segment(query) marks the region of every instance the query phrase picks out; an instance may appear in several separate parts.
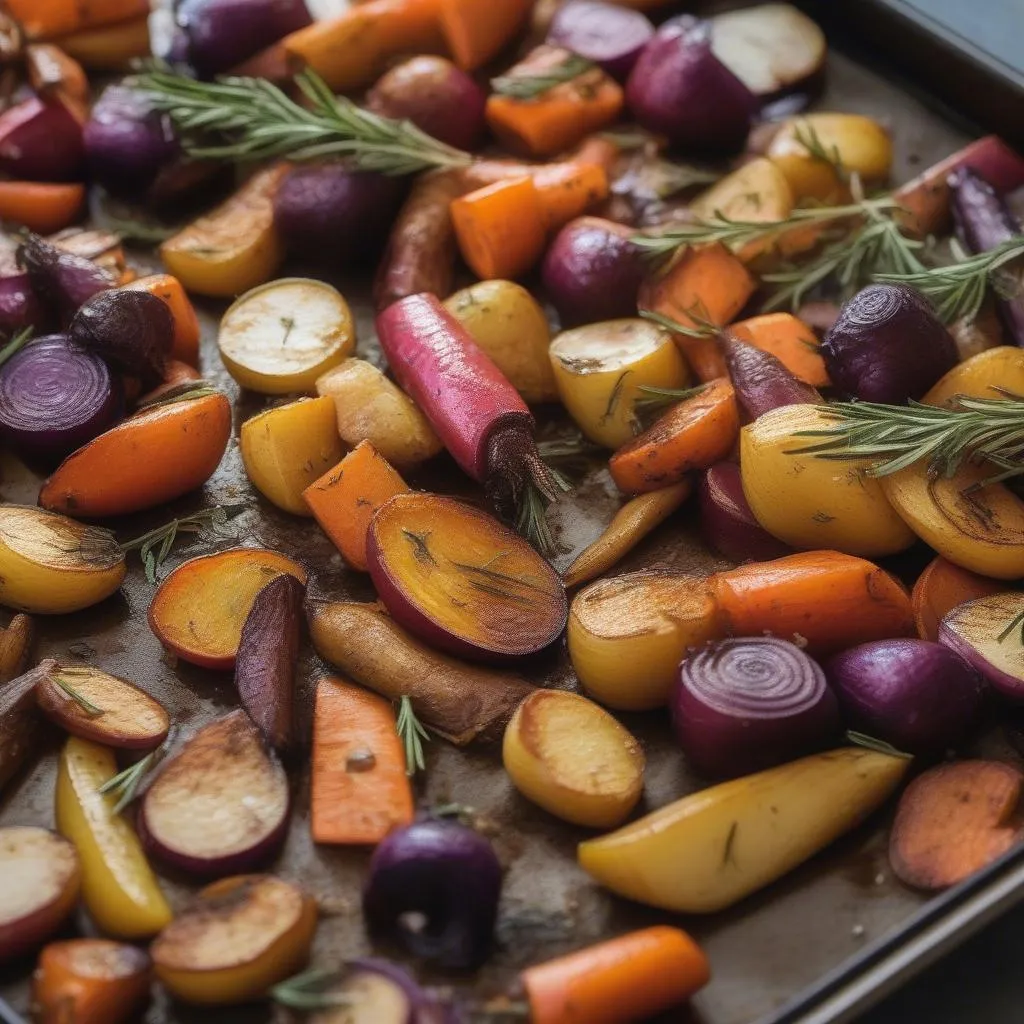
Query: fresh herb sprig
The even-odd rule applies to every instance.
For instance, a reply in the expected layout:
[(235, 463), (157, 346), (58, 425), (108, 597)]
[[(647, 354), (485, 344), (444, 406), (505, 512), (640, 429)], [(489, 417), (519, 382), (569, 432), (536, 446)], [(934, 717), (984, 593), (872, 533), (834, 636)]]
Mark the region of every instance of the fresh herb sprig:
[(25, 346), (31, 339), (33, 335), (33, 328), (30, 326), (22, 329), (13, 335), (9, 341), (0, 348), (0, 367), (4, 364)]
[(313, 968), (280, 983), (271, 989), (271, 997), (278, 1004), (292, 1010), (310, 1012), (353, 1005), (353, 998), (349, 995), (331, 990), (342, 978), (341, 972), (325, 969)]
[(185, 401), (190, 401), (209, 396), (223, 393), (213, 382), (202, 379), (194, 379), (169, 387), (153, 397), (138, 403), (137, 407), (138, 411), (160, 407)]
[(182, 138), (185, 150), (193, 158), (232, 161), (253, 161), (280, 158), (301, 161), (344, 156), (360, 169), (405, 176), (432, 167), (453, 168), (469, 165), (470, 155), (436, 140), (407, 121), (399, 121), (373, 114), (343, 97), (337, 97), (316, 73), (306, 68), (293, 79), (309, 103), (308, 108), (293, 101), (276, 86), (261, 78), (223, 77), (214, 82), (200, 82), (168, 70), (150, 70), (134, 78), (133, 87), (144, 93), (156, 109), (168, 113)]
[(634, 411), (640, 419), (642, 424), (646, 427), (668, 409), (703, 392), (706, 388), (707, 384), (700, 384), (692, 387), (683, 389), (665, 388), (641, 385), (638, 389), (645, 397), (637, 399), (634, 405)]
[(121, 545), (123, 552), (139, 550), (144, 565), (147, 580), (152, 584), (157, 583), (157, 571), (168, 556), (179, 534), (197, 534), (209, 529), (217, 533), (233, 518), (245, 511), (249, 507), (243, 503), (233, 505), (217, 506), (175, 519)]
[(163, 744), (132, 765), (117, 774), (99, 787), (98, 791), (101, 795), (116, 794), (118, 798), (112, 810), (115, 815), (121, 814), (136, 798), (141, 783), (163, 758), (171, 742), (170, 734)]
[(839, 147), (834, 144), (830, 147), (825, 145), (813, 123), (807, 120), (797, 121), (794, 131), (794, 138), (807, 152), (816, 161), (826, 164), (832, 168), (838, 180), (844, 183), (849, 181), (851, 176), (843, 162)]
[(818, 410), (835, 424), (818, 430), (801, 431), (795, 436), (820, 439), (815, 443), (790, 450), (789, 454), (811, 454), (820, 458), (838, 460), (876, 460), (867, 474), (877, 477), (889, 475), (925, 459), (931, 476), (953, 477), (963, 465), (988, 462), (1006, 471), (1002, 478), (1024, 471), (1024, 396), (1005, 393), (1003, 398), (957, 398), (954, 408), (934, 407), (913, 402), (905, 406), (860, 402), (823, 405)]
[(79, 706), (86, 715), (93, 718), (102, 716), (105, 711), (90, 701), (76, 689), (74, 684), (65, 677), (79, 674), (88, 674), (88, 670), (69, 668), (64, 668), (49, 677), (54, 684), (72, 701)]
[(425, 761), (423, 742), (431, 740), (429, 734), (415, 715), (410, 697), (404, 694), (400, 699), (396, 723), (396, 730), (403, 743), (406, 763), (406, 774), (411, 777), (418, 771), (425, 771)]
[(592, 61), (571, 52), (563, 61), (548, 68), (533, 74), (515, 74), (496, 77), (491, 80), (491, 87), (494, 93), (510, 98), (522, 100), (536, 99), (557, 86), (567, 83), (593, 69), (596, 65)]

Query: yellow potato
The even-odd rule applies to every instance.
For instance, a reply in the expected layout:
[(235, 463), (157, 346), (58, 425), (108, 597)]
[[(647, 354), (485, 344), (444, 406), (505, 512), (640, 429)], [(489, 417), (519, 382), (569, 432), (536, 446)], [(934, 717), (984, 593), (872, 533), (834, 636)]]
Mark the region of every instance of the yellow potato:
[(234, 303), (221, 319), (218, 341), (221, 357), (229, 373), (244, 388), (264, 394), (287, 394), (313, 390), (317, 378), (353, 353), (355, 346), (355, 330), (350, 310), (343, 296), (328, 284), (307, 278), (284, 278), (252, 289)]
[(271, 279), (283, 259), (284, 250), (273, 223), (273, 197), (280, 182), (289, 169), (286, 165), (274, 165), (253, 175), (238, 191), (209, 213), (200, 217), (161, 245), (160, 253), (167, 270), (179, 279), (188, 291), (215, 297), (233, 297)]
[(609, 829), (624, 822), (639, 799), (643, 788), (644, 756), (638, 742), (609, 713), (585, 698), (565, 691), (536, 690), (520, 704), (506, 728), (503, 743), (503, 764), (514, 785), (524, 796), (552, 814), (576, 825)]
[(616, 450), (640, 432), (641, 427), (634, 410), (635, 402), (644, 395), (640, 387), (685, 388), (689, 382), (689, 369), (669, 333), (650, 321), (630, 318), (593, 324), (560, 333), (551, 344), (550, 358), (562, 402), (583, 433), (592, 441)]
[(312, 399), (302, 399), (261, 413), (245, 422), (240, 430), (240, 448), (246, 473), (255, 487), (276, 506), (296, 515), (312, 516), (303, 496), (303, 491), (341, 459), (344, 453), (337, 431), (333, 403), (328, 397)]
[(99, 794), (98, 789), (119, 771), (112, 751), (91, 741), (73, 737), (66, 742), (60, 757), (56, 789), (55, 816), (58, 831), (76, 847), (82, 870), (82, 898), (91, 918), (104, 933), (123, 939), (142, 939), (156, 934), (171, 921), (171, 912), (144, 854), (138, 839), (127, 819), (114, 811), (117, 794)]
[[(814, 199), (829, 204), (846, 202), (849, 192), (835, 171), (836, 160), (846, 172), (854, 172), (867, 184), (881, 183), (889, 176), (893, 157), (892, 143), (888, 134), (877, 121), (862, 115), (839, 113), (816, 113), (797, 117), (786, 122), (772, 140), (767, 155), (787, 180), (796, 201)], [(820, 147), (827, 159), (808, 151), (805, 141)]]
[(491, 280), (479, 282), (455, 293), (443, 304), (463, 325), (476, 342), (490, 357), (528, 403), (553, 402), (559, 397), (548, 353), (551, 340), (549, 324), (541, 306), (525, 288), (511, 281)]
[(934, 385), (921, 400), (924, 404), (952, 407), (957, 396), (996, 399), (1003, 397), (996, 387), (1024, 396), (1024, 350), (1016, 346), (999, 346), (979, 352), (951, 369)]
[(113, 534), (108, 530), (83, 524), (59, 514), (28, 506), (0, 505), (0, 603), (14, 609), (33, 613), (58, 614), (81, 610), (107, 598), (119, 588), (126, 572), (125, 557)]
[(952, 478), (929, 479), (925, 463), (918, 463), (897, 473), (881, 478), (881, 483), (890, 503), (918, 536), (950, 562), (982, 575), (1000, 579), (1017, 579), (1024, 576), (1024, 504), (1003, 484), (991, 484), (971, 493), (964, 493), (972, 486), (998, 474), (998, 468), (991, 465), (965, 467)]
[(598, 581), (579, 592), (571, 604), (567, 632), (569, 654), (578, 679), (588, 694), (605, 705), (622, 710), (646, 710), (666, 704), (686, 650), (721, 635), (716, 606), (702, 580), (681, 572), (669, 570), (646, 570)]
[(232, 1005), (264, 998), (271, 987), (298, 972), (307, 961), (318, 921), (315, 901), (292, 884), (265, 874), (226, 878), (201, 890), (196, 901), (162, 932), (150, 948), (158, 979), (175, 998), (195, 1005)]
[(814, 444), (818, 438), (797, 436), (802, 431), (825, 429), (832, 423), (812, 405), (790, 405), (773, 410), (741, 430), (740, 461), (744, 494), (757, 520), (772, 535), (800, 550), (829, 549), (869, 558), (891, 554), (909, 547), (916, 538), (891, 506), (879, 481), (865, 474), (871, 460), (839, 461), (789, 453)]
[(350, 358), (316, 380), (316, 389), (319, 395), (328, 396), (334, 401), (338, 432), (347, 445), (354, 447), (363, 441), (369, 441), (388, 462), (402, 468), (412, 467), (438, 454), (444, 447), (425, 417), (412, 400), (372, 364), (360, 359)]
[(578, 849), (579, 864), (593, 877), (616, 894), (672, 912), (707, 913), (724, 909), (775, 880), (863, 821), (892, 794), (910, 766), (911, 760), (854, 746), (822, 753), (691, 794), (607, 836), (583, 842)]

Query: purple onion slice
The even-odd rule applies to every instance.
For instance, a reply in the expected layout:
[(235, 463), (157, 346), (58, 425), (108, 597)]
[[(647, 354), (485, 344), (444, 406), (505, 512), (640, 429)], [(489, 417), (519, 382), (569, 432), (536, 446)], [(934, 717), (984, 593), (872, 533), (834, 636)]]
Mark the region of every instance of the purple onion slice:
[(1024, 592), (1013, 591), (985, 597), (963, 603), (947, 613), (939, 627), (938, 641), (957, 653), (985, 677), (1000, 694), (1016, 702), (1024, 702)]

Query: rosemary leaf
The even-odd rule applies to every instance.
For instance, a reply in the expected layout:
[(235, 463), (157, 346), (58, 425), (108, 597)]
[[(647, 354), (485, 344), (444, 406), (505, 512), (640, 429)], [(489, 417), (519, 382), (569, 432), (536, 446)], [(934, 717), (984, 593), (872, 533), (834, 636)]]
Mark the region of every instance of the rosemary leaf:
[(847, 182), (850, 176), (843, 163), (838, 146), (834, 145), (830, 148), (825, 146), (813, 124), (807, 120), (800, 120), (794, 128), (794, 138), (808, 153), (811, 158), (831, 166), (840, 182)]
[(527, 100), (535, 99), (559, 85), (567, 83), (597, 66), (592, 61), (571, 52), (562, 62), (536, 74), (516, 74), (497, 77), (491, 80), (491, 87), (496, 94), (514, 99)]
[(99, 787), (98, 793), (102, 795), (116, 794), (118, 798), (112, 810), (115, 815), (121, 814), (135, 799), (138, 793), (139, 787), (146, 776), (159, 762), (168, 750), (171, 739), (170, 734), (163, 744), (132, 765), (117, 774)]
[(407, 121), (399, 121), (373, 114), (343, 97), (336, 97), (322, 79), (308, 68), (296, 75), (294, 82), (310, 102), (309, 108), (294, 102), (272, 83), (258, 78), (224, 77), (214, 82), (200, 82), (171, 71), (155, 69), (139, 74), (133, 83), (157, 109), (168, 113), (180, 135), (186, 152), (193, 158), (243, 162), (283, 158), (300, 161), (331, 157), (346, 158), (356, 167), (392, 175), (412, 174), (431, 167), (464, 167), (471, 161), (471, 155), (439, 142)]
[(354, 1005), (354, 1001), (352, 997), (343, 993), (329, 991), (344, 977), (340, 972), (315, 968), (306, 971), (274, 986), (270, 993), (273, 1000), (286, 1008), (301, 1011), (315, 1011)]
[(638, 310), (638, 315), (642, 318), (649, 320), (676, 334), (697, 339), (712, 337), (718, 334), (721, 328), (710, 321), (704, 308), (699, 306), (694, 306), (684, 311), (695, 326), (685, 325), (671, 317), (653, 310), (642, 308)]
[(997, 643), (1003, 643), (1016, 628), (1020, 627), (1020, 638), (1019, 642), (1024, 646), (1024, 612), (1022, 612), (1014, 617), (1009, 624), (997, 638)]
[(881, 753), (911, 761), (913, 755), (900, 750), (886, 742), (869, 735), (855, 731), (849, 729), (846, 733), (846, 738), (851, 744)]
[(685, 400), (698, 395), (706, 389), (707, 384), (702, 384), (684, 389), (664, 388), (641, 385), (638, 390), (648, 396), (637, 400), (634, 405), (634, 411), (640, 418), (645, 427), (659, 417), (663, 412)]
[(50, 677), (56, 686), (71, 700), (75, 703), (90, 717), (99, 717), (106, 713), (103, 709), (94, 704), (77, 691), (74, 686), (58, 673)]
[(14, 334), (8, 342), (0, 350), (0, 367), (4, 364), (27, 344), (32, 337), (34, 329), (30, 326), (22, 329)]
[(410, 698), (404, 694), (400, 699), (396, 725), (396, 729), (403, 743), (406, 763), (406, 774), (411, 777), (418, 771), (425, 771), (425, 760), (422, 742), (431, 740), (429, 734), (416, 717)]
[(137, 410), (151, 409), (183, 401), (189, 401), (222, 393), (212, 382), (202, 379), (185, 381), (178, 385), (169, 388), (152, 399), (138, 403)]

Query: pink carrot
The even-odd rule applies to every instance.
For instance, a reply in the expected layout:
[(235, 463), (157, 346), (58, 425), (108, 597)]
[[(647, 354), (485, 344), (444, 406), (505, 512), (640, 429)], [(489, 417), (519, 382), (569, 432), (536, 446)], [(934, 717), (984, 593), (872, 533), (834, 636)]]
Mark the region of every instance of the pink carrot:
[(398, 300), (377, 315), (376, 325), (380, 344), (401, 387), (415, 400), (463, 472), (484, 485), (489, 498), (503, 513), (514, 507), (521, 525), (535, 528), (542, 548), (549, 542), (543, 532), (543, 517), (537, 515), (537, 502), (553, 501), (559, 488), (555, 478), (541, 460), (534, 440), (535, 420), (521, 397), (495, 364), (433, 294), (421, 293)]

